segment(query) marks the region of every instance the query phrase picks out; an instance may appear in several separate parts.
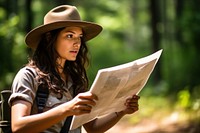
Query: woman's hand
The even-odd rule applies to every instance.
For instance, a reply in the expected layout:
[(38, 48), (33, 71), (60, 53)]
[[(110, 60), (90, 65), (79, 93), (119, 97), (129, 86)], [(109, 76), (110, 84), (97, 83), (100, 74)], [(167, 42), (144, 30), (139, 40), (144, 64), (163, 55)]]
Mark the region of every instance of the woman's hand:
[(126, 99), (125, 104), (126, 108), (122, 111), (124, 114), (131, 114), (137, 111), (138, 109), (139, 111), (139, 106), (138, 101), (140, 98), (141, 97), (137, 95), (133, 95), (133, 96)]
[(98, 100), (98, 97), (95, 95), (89, 92), (84, 92), (86, 93), (81, 93), (76, 96), (76, 97), (67, 103), (70, 104), (69, 109), (71, 111), (72, 115), (79, 115), (83, 114), (90, 113), (92, 109), (92, 107), (96, 105), (96, 100)]

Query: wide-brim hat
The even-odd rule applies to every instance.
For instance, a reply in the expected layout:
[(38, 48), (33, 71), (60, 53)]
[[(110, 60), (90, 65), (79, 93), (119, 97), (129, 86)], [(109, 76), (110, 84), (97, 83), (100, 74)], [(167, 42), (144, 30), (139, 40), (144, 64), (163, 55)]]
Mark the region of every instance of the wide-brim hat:
[(84, 36), (83, 38), (85, 42), (95, 37), (102, 31), (102, 27), (101, 26), (97, 24), (92, 22), (82, 21), (77, 9), (75, 6), (66, 5), (62, 5), (57, 7), (56, 7), (51, 10), (45, 15), (44, 20), (44, 24), (35, 28), (28, 33), (25, 38), (25, 41), (28, 46), (33, 49), (36, 49), (41, 38), (41, 37), (43, 34), (52, 30), (59, 29), (59, 28), (71, 26), (78, 27), (82, 28)]

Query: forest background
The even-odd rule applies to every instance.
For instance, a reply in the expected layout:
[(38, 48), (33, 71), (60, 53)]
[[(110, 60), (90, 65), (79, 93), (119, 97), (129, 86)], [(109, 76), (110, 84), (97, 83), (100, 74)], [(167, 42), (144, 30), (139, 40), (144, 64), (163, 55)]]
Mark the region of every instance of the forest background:
[(174, 122), (196, 125), (188, 128), (193, 131), (199, 130), (200, 120), (200, 68), (199, 70), (200, 62), (200, 13), (200, 0), (110, 0), (24, 0), (0, 0), (0, 90), (9, 89), (16, 73), (21, 67), (27, 63), (27, 58), (33, 52), (25, 45), (24, 38), (27, 32), (43, 23), (43, 16), (51, 9), (56, 6), (63, 4), (71, 4), (77, 6), (83, 20), (92, 21), (102, 25), (104, 29), (102, 33), (96, 38), (88, 42), (90, 53), (90, 66), (87, 72), (91, 83), (92, 83), (96, 74), (99, 69), (113, 66), (128, 62), (148, 55), (160, 49), (164, 49), (162, 55), (146, 86), (141, 92), (140, 109), (137, 114), (129, 116), (124, 120), (130, 125), (135, 125), (145, 120), (156, 121), (159, 123), (163, 120), (167, 118)]

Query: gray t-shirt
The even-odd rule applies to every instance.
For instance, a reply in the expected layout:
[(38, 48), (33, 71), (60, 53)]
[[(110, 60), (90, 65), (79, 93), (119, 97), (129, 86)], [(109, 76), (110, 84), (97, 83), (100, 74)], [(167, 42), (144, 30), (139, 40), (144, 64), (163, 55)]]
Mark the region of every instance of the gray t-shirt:
[[(31, 115), (36, 114), (37, 114), (37, 106), (35, 100), (36, 93), (38, 88), (38, 84), (35, 78), (37, 75), (36, 71), (32, 68), (28, 67), (23, 67), (25, 68), (20, 69), (18, 73), (16, 75), (13, 82), (12, 87), (12, 93), (9, 100), (9, 102), (10, 106), (13, 100), (19, 99), (27, 101), (31, 103), (32, 105)], [(73, 94), (72, 86), (72, 81), (71, 81), (65, 86), (64, 86), (66, 91), (63, 96), (62, 99), (57, 99), (55, 96), (55, 94), (50, 92), (49, 96), (47, 100), (46, 105), (44, 109), (44, 111), (46, 111), (52, 108), (68, 101), (72, 99), (73, 98), (71, 94)], [(42, 132), (45, 133), (59, 133), (61, 129), (64, 124), (65, 119), (63, 119), (63, 120), (49, 128)], [(77, 129), (69, 131), (69, 133), (81, 133), (81, 127), (77, 128)], [(68, 85), (68, 89), (67, 87)]]

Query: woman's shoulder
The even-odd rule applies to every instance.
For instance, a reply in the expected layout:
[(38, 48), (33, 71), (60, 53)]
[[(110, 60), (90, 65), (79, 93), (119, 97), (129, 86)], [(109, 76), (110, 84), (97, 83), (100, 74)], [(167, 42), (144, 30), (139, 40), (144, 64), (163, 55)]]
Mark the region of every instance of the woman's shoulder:
[(20, 99), (18, 98), (31, 102), (29, 103), (33, 103), (34, 99), (34, 98), (36, 94), (35, 94), (38, 88), (38, 83), (35, 77), (36, 77), (36, 73), (35, 69), (34, 69), (30, 67), (25, 66), (21, 68), (20, 69), (14, 78), (11, 88), (13, 93), (12, 94), (10, 98), (9, 103), (11, 103), (15, 98)]
[(28, 75), (26, 74), (30, 75), (35, 76), (37, 75), (35, 68), (29, 66), (25, 66), (21, 68), (20, 69), (18, 72), (18, 74), (22, 74), (25, 75), (23, 74)]

